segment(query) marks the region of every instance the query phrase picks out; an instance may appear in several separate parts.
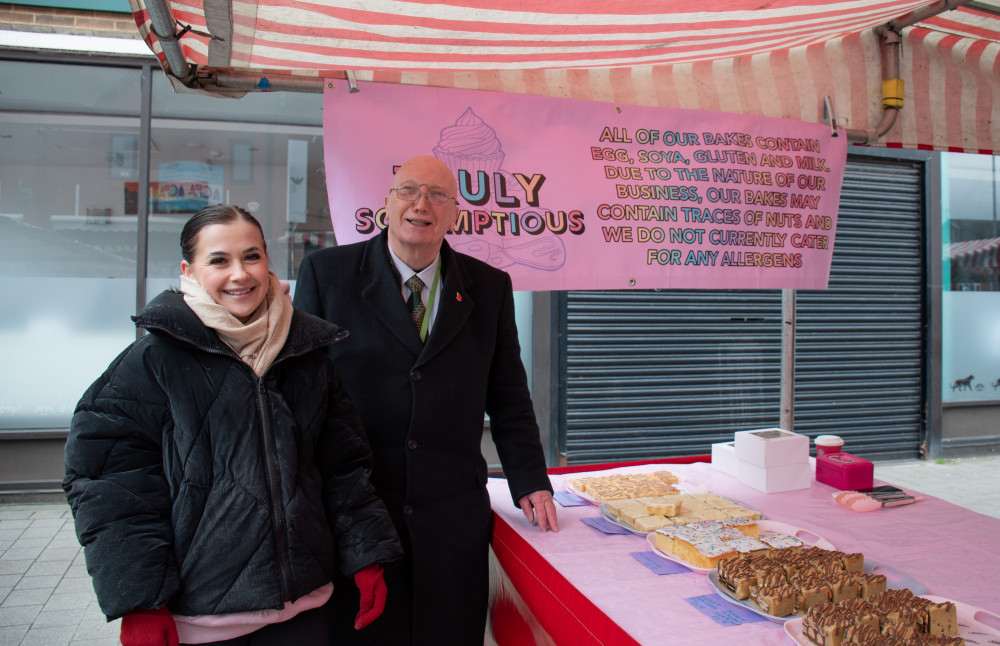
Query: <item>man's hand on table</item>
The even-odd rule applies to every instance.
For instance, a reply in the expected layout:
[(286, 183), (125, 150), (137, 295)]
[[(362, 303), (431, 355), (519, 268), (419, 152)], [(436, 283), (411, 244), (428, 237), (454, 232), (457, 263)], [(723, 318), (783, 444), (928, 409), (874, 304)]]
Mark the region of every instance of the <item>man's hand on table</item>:
[(544, 532), (549, 529), (558, 533), (558, 524), (555, 505), (550, 491), (541, 490), (528, 495), (521, 498), (518, 503), (529, 523), (537, 523), (540, 530)]

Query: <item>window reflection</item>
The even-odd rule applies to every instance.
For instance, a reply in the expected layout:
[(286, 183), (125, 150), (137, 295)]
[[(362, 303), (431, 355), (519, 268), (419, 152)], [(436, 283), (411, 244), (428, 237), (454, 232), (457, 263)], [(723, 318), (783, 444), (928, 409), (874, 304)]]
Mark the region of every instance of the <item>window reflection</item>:
[(1000, 210), (998, 206), (998, 177), (997, 158), (993, 156), (968, 154), (948, 154), (948, 198), (945, 261), (949, 264), (950, 278), (949, 286), (952, 291), (1000, 291)]
[[(154, 119), (152, 123), (153, 153), (151, 157), (149, 275), (151, 279), (175, 280), (180, 272), (179, 232), (184, 221), (203, 206), (220, 202), (236, 204), (248, 209), (260, 220), (266, 237), (272, 268), (282, 279), (292, 279), (307, 246), (320, 234), (331, 230), (324, 171), (321, 127), (275, 126), (250, 123), (220, 123), (205, 121), (170, 121)], [(148, 294), (151, 299), (164, 283), (151, 281)]]

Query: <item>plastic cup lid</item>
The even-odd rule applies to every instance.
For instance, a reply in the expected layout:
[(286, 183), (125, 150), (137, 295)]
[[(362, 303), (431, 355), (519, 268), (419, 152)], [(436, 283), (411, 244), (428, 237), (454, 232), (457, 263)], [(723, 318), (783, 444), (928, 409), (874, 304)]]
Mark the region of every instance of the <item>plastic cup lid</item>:
[(818, 444), (843, 444), (843, 440), (839, 436), (833, 435), (821, 435), (815, 438), (815, 442)]

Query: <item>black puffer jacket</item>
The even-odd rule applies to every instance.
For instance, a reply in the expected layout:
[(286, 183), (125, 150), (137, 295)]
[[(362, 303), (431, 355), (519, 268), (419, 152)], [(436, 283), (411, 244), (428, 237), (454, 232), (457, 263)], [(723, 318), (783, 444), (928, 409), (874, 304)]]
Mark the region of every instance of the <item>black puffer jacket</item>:
[(316, 317), (295, 310), (285, 347), (261, 379), (188, 308), (180, 294), (166, 291), (149, 304), (134, 321), (151, 332), (125, 350), (84, 394), (75, 411), (65, 451), (66, 476), (63, 483), (102, 611), (112, 620), (140, 607), (155, 608), (167, 604), (174, 614), (219, 614), (279, 607), (332, 581), (335, 566), (348, 575), (371, 563), (396, 561), (403, 552), (385, 507), (369, 483), (371, 452), (358, 418), (335, 369), (322, 349), (346, 336), (346, 332)]

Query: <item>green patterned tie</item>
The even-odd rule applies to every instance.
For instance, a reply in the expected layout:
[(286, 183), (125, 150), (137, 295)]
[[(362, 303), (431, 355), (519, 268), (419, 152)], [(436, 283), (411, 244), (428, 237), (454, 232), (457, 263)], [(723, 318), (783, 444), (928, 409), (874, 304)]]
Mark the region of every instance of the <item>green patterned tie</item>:
[(409, 307), (412, 319), (418, 331), (420, 331), (425, 313), (426, 308), (421, 298), (421, 293), (425, 283), (415, 274), (408, 279), (405, 284), (412, 291), (407, 303)]

